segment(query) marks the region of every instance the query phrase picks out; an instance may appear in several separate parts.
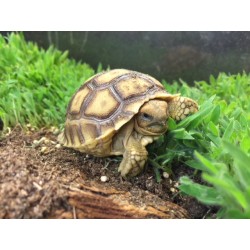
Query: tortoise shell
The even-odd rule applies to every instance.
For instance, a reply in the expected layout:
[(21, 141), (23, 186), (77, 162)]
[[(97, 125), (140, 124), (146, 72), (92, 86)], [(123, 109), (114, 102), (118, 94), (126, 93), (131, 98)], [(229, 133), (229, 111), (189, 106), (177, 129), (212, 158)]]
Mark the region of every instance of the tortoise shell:
[(72, 97), (68, 105), (64, 133), (62, 134), (61, 141), (66, 147), (71, 147), (83, 152), (91, 153), (98, 156), (104, 156), (110, 153), (108, 149), (114, 135), (118, 133), (121, 128), (132, 119), (135, 114), (137, 114), (140, 108), (143, 104), (151, 99), (157, 99), (170, 100), (174, 95), (167, 93), (162, 84), (151, 76), (141, 73), (124, 69), (116, 69), (101, 73), (92, 77), (85, 82)]

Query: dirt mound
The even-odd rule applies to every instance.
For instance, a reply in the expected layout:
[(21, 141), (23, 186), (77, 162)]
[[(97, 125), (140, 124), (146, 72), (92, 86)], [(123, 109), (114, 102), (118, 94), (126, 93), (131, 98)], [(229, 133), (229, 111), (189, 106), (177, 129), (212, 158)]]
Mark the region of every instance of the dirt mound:
[(177, 187), (179, 175), (191, 174), (190, 169), (180, 167), (174, 170), (178, 172), (173, 179), (166, 178), (160, 183), (156, 183), (153, 170), (148, 166), (143, 174), (130, 180), (122, 180), (117, 170), (120, 161), (115, 158), (97, 158), (68, 149), (60, 147), (57, 143), (55, 134), (52, 130), (28, 131), (24, 132), (19, 126), (0, 140), (0, 218), (189, 218), (202, 218), (210, 209), (200, 204), (195, 200), (179, 193)]

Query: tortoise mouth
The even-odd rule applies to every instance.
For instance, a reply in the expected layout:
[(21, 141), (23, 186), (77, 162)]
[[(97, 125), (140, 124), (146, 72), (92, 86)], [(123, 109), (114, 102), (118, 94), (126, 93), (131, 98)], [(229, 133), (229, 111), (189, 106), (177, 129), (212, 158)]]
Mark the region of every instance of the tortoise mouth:
[(165, 122), (164, 123), (154, 122), (150, 123), (147, 127), (142, 127), (138, 126), (137, 122), (135, 122), (135, 127), (136, 131), (144, 135), (159, 135), (164, 134), (167, 130), (167, 126)]
[(155, 122), (151, 124), (150, 124), (146, 130), (149, 130), (156, 133), (164, 133), (166, 130), (166, 125), (165, 123), (163, 124)]

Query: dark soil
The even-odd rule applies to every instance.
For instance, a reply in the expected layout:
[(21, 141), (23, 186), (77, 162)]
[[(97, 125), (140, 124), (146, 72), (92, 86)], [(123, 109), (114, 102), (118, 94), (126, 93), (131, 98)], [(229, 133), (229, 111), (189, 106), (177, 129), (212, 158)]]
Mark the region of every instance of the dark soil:
[[(147, 194), (154, 203), (161, 202), (157, 199), (172, 202), (187, 210), (190, 218), (203, 218), (212, 217), (214, 212), (211, 208), (201, 204), (193, 198), (187, 196), (182, 194), (178, 191), (178, 181), (181, 176), (186, 175), (193, 176), (193, 170), (182, 165), (176, 166), (173, 170), (173, 175), (168, 178), (162, 178), (161, 182), (157, 183), (153, 169), (148, 165), (143, 173), (137, 177), (127, 180), (121, 179), (118, 172), (119, 158), (98, 158), (77, 152), (71, 149), (63, 148), (58, 145), (56, 141), (57, 136), (54, 130), (42, 129), (36, 132), (33, 128), (25, 132), (19, 127), (18, 126), (0, 139), (0, 218), (50, 218), (60, 210), (72, 211), (72, 207), (68, 206), (68, 187), (74, 184), (79, 186), (82, 182), (99, 185), (104, 188), (108, 187), (131, 193), (130, 200), (135, 204), (139, 204), (146, 199)], [(100, 180), (101, 176), (107, 176), (109, 180), (104, 183)], [(200, 182), (198, 175), (195, 180)]]

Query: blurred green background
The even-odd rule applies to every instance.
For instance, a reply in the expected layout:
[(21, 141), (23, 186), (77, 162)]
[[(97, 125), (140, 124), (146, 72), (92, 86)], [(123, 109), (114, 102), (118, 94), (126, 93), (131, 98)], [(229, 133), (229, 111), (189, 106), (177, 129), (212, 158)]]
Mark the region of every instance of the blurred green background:
[[(26, 32), (24, 34), (26, 40), (35, 42), (40, 46), (46, 49), (51, 45), (63, 51), (68, 50), (71, 58), (87, 63), (96, 70), (98, 63), (102, 63), (103, 68), (125, 68), (140, 71), (151, 75), (160, 80), (164, 79), (168, 81), (178, 80), (180, 78), (192, 85), (195, 80), (208, 80), (211, 74), (216, 76), (221, 72), (235, 74), (242, 71), (249, 72), (250, 68), (250, 32), (231, 32), (225, 31), (217, 32), (203, 31), (187, 32), (159, 32), (155, 31), (151, 32), (118, 32), (114, 31), (94, 32), (89, 31), (85, 32), (60, 32), (56, 31), (44, 32)], [(11, 32), (1, 32), (4, 36)]]

